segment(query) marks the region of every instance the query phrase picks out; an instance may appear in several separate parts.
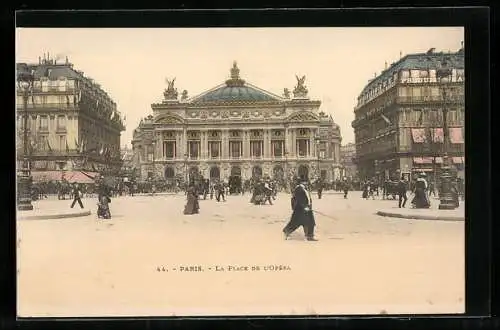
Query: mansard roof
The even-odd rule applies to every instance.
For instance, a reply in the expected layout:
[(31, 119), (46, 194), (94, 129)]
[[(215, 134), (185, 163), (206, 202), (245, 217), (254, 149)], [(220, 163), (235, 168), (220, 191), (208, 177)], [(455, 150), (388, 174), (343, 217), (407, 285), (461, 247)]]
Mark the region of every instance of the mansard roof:
[(400, 59), (398, 62), (394, 63), (388, 68), (383, 71), (380, 75), (373, 79), (366, 85), (361, 94), (361, 95), (379, 83), (390, 78), (396, 73), (402, 70), (430, 70), (439, 68), (442, 60), (447, 62), (449, 67), (457, 69), (464, 69), (464, 51), (461, 49), (454, 53), (434, 52), (434, 48), (425, 53), (421, 53), (409, 54)]

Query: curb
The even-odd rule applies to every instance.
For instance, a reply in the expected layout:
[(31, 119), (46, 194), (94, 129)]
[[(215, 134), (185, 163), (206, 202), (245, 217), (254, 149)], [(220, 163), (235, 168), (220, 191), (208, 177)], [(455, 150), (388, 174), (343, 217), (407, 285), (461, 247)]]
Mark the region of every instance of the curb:
[(460, 216), (441, 216), (423, 215), (419, 215), (405, 214), (389, 212), (381, 211), (377, 211), (377, 215), (386, 217), (401, 218), (405, 219), (422, 220), (429, 220), (450, 221), (465, 221), (465, 218)]
[(54, 214), (36, 215), (18, 216), (17, 219), (20, 220), (39, 220), (58, 219), (67, 218), (82, 217), (86, 216), (91, 215), (91, 211), (82, 211), (80, 212), (69, 213), (61, 214)]

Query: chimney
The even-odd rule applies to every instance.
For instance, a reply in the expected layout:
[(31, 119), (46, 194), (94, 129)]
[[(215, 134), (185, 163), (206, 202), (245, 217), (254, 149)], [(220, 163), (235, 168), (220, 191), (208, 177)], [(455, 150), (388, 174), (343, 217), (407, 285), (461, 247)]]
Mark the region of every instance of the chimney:
[(385, 63), (384, 69), (387, 70), (388, 66), (388, 64), (386, 60)]
[(399, 56), (400, 54), (400, 59), (401, 59), (403, 55), (402, 56), (402, 51), (400, 51), (400, 52)]

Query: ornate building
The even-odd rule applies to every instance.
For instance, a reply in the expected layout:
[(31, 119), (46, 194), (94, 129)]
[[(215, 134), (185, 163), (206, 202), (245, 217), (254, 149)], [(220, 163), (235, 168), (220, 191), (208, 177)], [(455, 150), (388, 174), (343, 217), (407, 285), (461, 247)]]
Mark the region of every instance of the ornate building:
[[(17, 63), (17, 72), (28, 72), (32, 74), (34, 81), (28, 92), (27, 102), (30, 163), (33, 179), (59, 180), (64, 174), (66, 179), (76, 181), (80, 170), (96, 171), (106, 168), (121, 168), (120, 151), (120, 135), (125, 128), (116, 104), (100, 86), (82, 72), (75, 70), (66, 57), (65, 63), (59, 63), (45, 55), (43, 59), (39, 58), (38, 64)], [(23, 158), (24, 104), (23, 91), (17, 90), (17, 120), (18, 142), (17, 151), (18, 159)]]
[(340, 147), (340, 155), (341, 163), (343, 170), (342, 176), (346, 178), (351, 179), (357, 178), (357, 170), (355, 162), (356, 156), (356, 147), (354, 143), (349, 143)]
[[(447, 151), (460, 177), (464, 174), (464, 99), (464, 50), (462, 49), (454, 53), (437, 53), (432, 49), (425, 53), (412, 54), (405, 56), (385, 70), (367, 84), (358, 98), (358, 103), (354, 110), (355, 116), (352, 126), (355, 130), (356, 158), (357, 167), (361, 178), (386, 177), (395, 176), (398, 170), (404, 172), (426, 171), (434, 178), (438, 177), (443, 158), (445, 145), (444, 136), (448, 136)], [(444, 69), (451, 74), (445, 80), (435, 75), (439, 69)], [(448, 135), (443, 132), (443, 109), (447, 112)]]
[(168, 82), (163, 101), (152, 105), (153, 114), (143, 119), (133, 133), (134, 161), (141, 174), (143, 181), (150, 177), (170, 180), (176, 178), (188, 181), (190, 173), (199, 172), (206, 178), (227, 180), (229, 176), (239, 176), (244, 180), (256, 176), (268, 176), (278, 178), (296, 175), (305, 175), (312, 178), (320, 175), (329, 181), (339, 176), (340, 132), (332, 117), (319, 110), (321, 102), (309, 99), (304, 76), (297, 79), (297, 83), (291, 98), (289, 90), (285, 89), (282, 97), (266, 91), (247, 82), (240, 78), (239, 69), (234, 61), (230, 78), (226, 82), (189, 99), (186, 89), (182, 92), (180, 100), (173, 80)]

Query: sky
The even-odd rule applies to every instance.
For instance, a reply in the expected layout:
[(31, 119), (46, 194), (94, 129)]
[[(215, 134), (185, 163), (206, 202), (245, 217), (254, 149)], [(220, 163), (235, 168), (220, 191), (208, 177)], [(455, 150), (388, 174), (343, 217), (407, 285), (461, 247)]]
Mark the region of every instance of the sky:
[(52, 58), (59, 57), (62, 63), (66, 55), (75, 68), (96, 81), (117, 104), (118, 110), (126, 119), (126, 131), (121, 134), (121, 145), (131, 146), (132, 133), (141, 119), (152, 113), (151, 104), (161, 102), (167, 79), (176, 78), (175, 86), (179, 92), (186, 89), (191, 97), (222, 83), (228, 78), (233, 61), (237, 61), (241, 78), (261, 88), (281, 96), (285, 87), (292, 91), (296, 83), (295, 75), (306, 76), (305, 84), (309, 91), (309, 98), (322, 101), (320, 110), (332, 115), (335, 122), (340, 126), (343, 145), (354, 141), (354, 133), (351, 124), (358, 95), (375, 73), (380, 74), (386, 63), (391, 64), (407, 54), (425, 52), (431, 48), (441, 51), (457, 51), (464, 39), (463, 27), (459, 27), (319, 28), (165, 28), (158, 29), (144, 28), (16, 28), (16, 62), (36, 63), (44, 53), (49, 53)]

